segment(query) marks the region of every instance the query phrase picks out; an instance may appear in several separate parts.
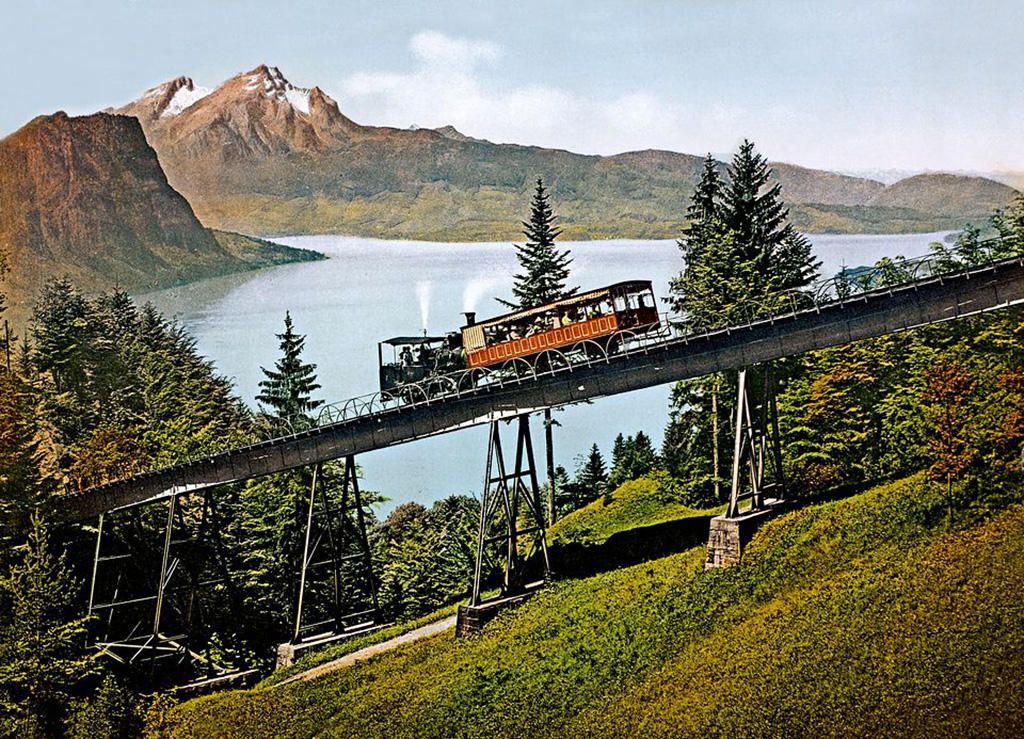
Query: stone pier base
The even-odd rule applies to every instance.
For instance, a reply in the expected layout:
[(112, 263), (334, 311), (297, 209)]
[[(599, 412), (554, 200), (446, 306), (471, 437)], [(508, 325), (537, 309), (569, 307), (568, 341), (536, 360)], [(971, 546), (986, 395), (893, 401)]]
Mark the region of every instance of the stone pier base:
[(724, 515), (717, 516), (711, 519), (707, 551), (706, 568), (721, 568), (739, 564), (745, 547), (759, 527), (779, 513), (782, 507), (782, 501), (772, 499), (765, 502), (765, 506), (757, 511), (741, 511), (739, 515), (731, 518)]
[(543, 581), (528, 585), (523, 592), (508, 596), (499, 597), (485, 601), (477, 605), (460, 605), (457, 612), (456, 631), (456, 637), (460, 638), (469, 636), (478, 632), (504, 609), (521, 604), (544, 585)]
[(305, 653), (318, 650), (337, 642), (377, 631), (393, 624), (394, 623), (378, 623), (368, 622), (338, 633), (331, 632), (311, 637), (301, 641), (280, 644), (277, 649), (276, 670), (292, 666)]

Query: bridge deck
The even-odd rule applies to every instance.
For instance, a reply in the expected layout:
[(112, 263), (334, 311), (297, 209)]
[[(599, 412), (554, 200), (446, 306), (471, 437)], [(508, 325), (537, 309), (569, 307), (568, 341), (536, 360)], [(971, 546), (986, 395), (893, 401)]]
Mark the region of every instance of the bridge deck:
[(1013, 258), (950, 274), (931, 276), (896, 287), (872, 290), (852, 297), (739, 326), (693, 336), (673, 336), (600, 359), (462, 390), (451, 395), (364, 412), (303, 432), (239, 448), (62, 496), (53, 502), (56, 514), (67, 519), (85, 519), (113, 509), (149, 502), (177, 494), (235, 482), (387, 447), (533, 410), (641, 389), (861, 340), (1001, 308), (1024, 301), (1024, 258)]

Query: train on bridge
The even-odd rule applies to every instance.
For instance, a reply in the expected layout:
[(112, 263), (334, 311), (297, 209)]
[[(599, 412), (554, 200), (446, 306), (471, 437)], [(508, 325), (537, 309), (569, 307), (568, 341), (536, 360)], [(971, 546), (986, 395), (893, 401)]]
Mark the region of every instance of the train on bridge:
[(589, 342), (602, 341), (602, 348), (614, 351), (617, 339), (655, 332), (662, 326), (651, 281), (624, 281), (530, 309), (515, 311), (477, 323), (473, 312), (466, 312), (466, 323), (461, 329), (438, 336), (399, 336), (380, 342), (378, 346), (380, 389), (385, 394), (401, 394), (402, 387), (461, 370), (490, 367), (520, 358), (534, 358), (547, 352), (586, 351)]

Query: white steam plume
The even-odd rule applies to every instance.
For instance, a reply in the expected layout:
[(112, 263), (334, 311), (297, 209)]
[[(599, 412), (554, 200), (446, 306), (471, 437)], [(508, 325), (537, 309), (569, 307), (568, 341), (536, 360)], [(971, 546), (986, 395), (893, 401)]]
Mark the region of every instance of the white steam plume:
[(430, 282), (422, 281), (416, 284), (416, 293), (419, 305), (421, 320), (421, 326), (424, 332), (427, 332), (432, 284)]
[(466, 284), (463, 295), (463, 312), (476, 311), (480, 299), (502, 285), (502, 280), (494, 277), (475, 277)]

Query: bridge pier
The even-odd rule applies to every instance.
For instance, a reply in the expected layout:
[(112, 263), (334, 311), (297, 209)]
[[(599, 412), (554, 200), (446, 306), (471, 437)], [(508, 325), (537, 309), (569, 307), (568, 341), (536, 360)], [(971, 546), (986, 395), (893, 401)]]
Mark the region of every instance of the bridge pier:
[[(521, 602), (542, 585), (551, 576), (546, 541), (546, 523), (543, 513), (528, 415), (524, 412), (511, 421), (517, 425), (514, 465), (510, 473), (507, 466), (498, 421), (491, 421), (484, 486), (482, 495), (474, 578), (470, 603), (458, 608), (456, 632), (457, 636), (465, 636), (476, 632), (502, 608)], [(481, 596), (489, 550), (494, 543), (500, 545), (504, 569), (504, 577), (499, 596), (484, 600)], [(542, 559), (542, 581), (528, 583), (527, 566), (538, 551)], [(525, 514), (530, 525), (523, 529), (518, 528), (520, 514)], [(527, 539), (529, 549), (524, 556), (520, 549), (520, 542)]]
[[(705, 567), (709, 569), (731, 566), (740, 563), (744, 548), (758, 528), (784, 507), (784, 482), (777, 408), (771, 364), (766, 362), (763, 374), (763, 396), (759, 406), (752, 407), (747, 367), (739, 371), (734, 434), (734, 449), (730, 498), (726, 514), (715, 517), (711, 520)], [(749, 507), (741, 510), (740, 503), (745, 500), (751, 501)]]
[(354, 456), (349, 454), (345, 460), (340, 496), (333, 499), (328, 489), (322, 463), (314, 467), (308, 503), (296, 608), (295, 625), (291, 641), (278, 646), (277, 668), (290, 666), (300, 654), (354, 636), (382, 628), (377, 587), (366, 530), (365, 516)]
[[(225, 592), (241, 607), (221, 554), (219, 518), (213, 496), (175, 493), (163, 502), (166, 507), (158, 548), (146, 543), (143, 506), (102, 513), (98, 519), (87, 614), (95, 620), (90, 624), (89, 645), (120, 664), (146, 665), (157, 682), (199, 677), (204, 684), (244, 681), (255, 675), (254, 670), (235, 670), (214, 661), (203, 649), (189, 647), (195, 620), (204, 607), (200, 590), (226, 583)], [(157, 665), (162, 669), (157, 679)]]

